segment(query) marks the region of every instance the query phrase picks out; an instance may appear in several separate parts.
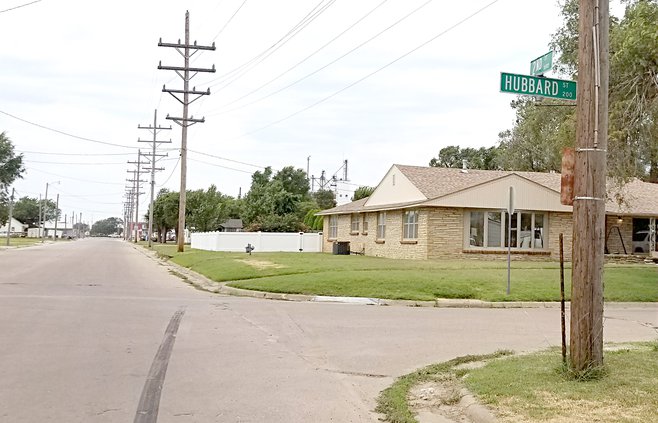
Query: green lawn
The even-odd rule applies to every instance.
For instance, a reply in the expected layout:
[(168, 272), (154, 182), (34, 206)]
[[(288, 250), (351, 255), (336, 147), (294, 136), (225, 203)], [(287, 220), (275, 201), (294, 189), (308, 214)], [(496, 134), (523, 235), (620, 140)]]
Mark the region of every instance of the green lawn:
[[(21, 247), (33, 245), (41, 242), (41, 239), (37, 238), (16, 237), (12, 237), (10, 240), (9, 246), (16, 247)], [(6, 238), (0, 238), (0, 246), (6, 246)]]
[(466, 386), (482, 401), (494, 409), (502, 422), (578, 421), (615, 422), (658, 422), (658, 384), (655, 379), (658, 374), (658, 343), (631, 344), (628, 349), (606, 352), (604, 358), (605, 368), (603, 376), (594, 380), (578, 381), (565, 375), (561, 368), (560, 350), (555, 349), (540, 353), (496, 360), (479, 369), (470, 371), (465, 379)]
[[(423, 261), (399, 260), (362, 256), (346, 256), (317, 253), (260, 253), (256, 254), (212, 252), (187, 248), (184, 253), (177, 253), (175, 245), (156, 245), (154, 249), (174, 262), (204, 275), (217, 282), (229, 282), (232, 287), (271, 292), (319, 295), (354, 296), (391, 299), (432, 300), (436, 298), (465, 298), (492, 301), (559, 301), (559, 264), (554, 262), (512, 262), (511, 295), (506, 295), (507, 265), (505, 261), (456, 260), (446, 261)], [(658, 301), (658, 267), (646, 265), (612, 265), (605, 265), (605, 301)], [(570, 292), (570, 267), (565, 272), (567, 300)]]

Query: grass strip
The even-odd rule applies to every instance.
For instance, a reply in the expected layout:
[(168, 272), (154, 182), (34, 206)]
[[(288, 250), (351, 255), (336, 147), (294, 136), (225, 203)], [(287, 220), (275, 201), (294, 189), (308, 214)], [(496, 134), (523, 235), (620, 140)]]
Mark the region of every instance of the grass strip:
[(501, 422), (560, 422), (593, 421), (605, 423), (658, 421), (658, 385), (655, 380), (658, 373), (658, 342), (648, 343), (635, 343), (616, 347), (611, 351), (608, 345), (604, 358), (604, 371), (596, 377), (579, 380), (563, 368), (559, 349), (552, 349), (538, 353), (518, 356), (492, 361), (482, 368), (470, 370), (464, 381), (468, 389), (495, 412)]
[(408, 402), (409, 392), (413, 386), (432, 380), (437, 380), (449, 373), (453, 372), (454, 367), (462, 364), (492, 359), (502, 357), (514, 353), (507, 350), (501, 350), (491, 354), (481, 355), (469, 355), (460, 357), (441, 363), (430, 365), (398, 378), (392, 385), (381, 392), (377, 400), (376, 412), (383, 414), (384, 421), (392, 423), (418, 423), (414, 415), (409, 406)]

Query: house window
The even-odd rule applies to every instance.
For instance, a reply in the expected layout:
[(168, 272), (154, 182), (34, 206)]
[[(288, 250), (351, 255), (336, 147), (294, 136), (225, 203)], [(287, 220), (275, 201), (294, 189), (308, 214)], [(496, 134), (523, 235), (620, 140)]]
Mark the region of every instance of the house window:
[(362, 234), (364, 234), (364, 235), (368, 233), (368, 225), (367, 214), (364, 214), (363, 217)]
[(335, 239), (337, 238), (338, 228), (338, 216), (336, 215), (331, 215), (329, 221), (329, 236), (327, 236), (331, 239)]
[(353, 234), (358, 234), (359, 231), (359, 227), (360, 219), (358, 214), (352, 214), (351, 217), (351, 228), (350, 232)]
[(418, 210), (411, 210), (409, 211), (405, 211), (403, 219), (403, 239), (418, 239)]
[(383, 239), (385, 238), (386, 226), (386, 212), (380, 212), (378, 213), (377, 224), (377, 239)]
[(492, 211), (474, 211), (469, 213), (469, 240), (468, 245), (472, 247), (495, 248), (504, 248), (511, 244), (511, 248), (526, 249), (544, 249), (546, 245), (546, 215), (542, 213), (524, 212), (517, 212), (509, 216), (506, 212)]

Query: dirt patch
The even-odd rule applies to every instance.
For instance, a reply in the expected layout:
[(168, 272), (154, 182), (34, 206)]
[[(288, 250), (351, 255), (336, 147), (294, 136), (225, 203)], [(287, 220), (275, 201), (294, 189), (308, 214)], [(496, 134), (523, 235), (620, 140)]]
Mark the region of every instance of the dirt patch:
[(260, 270), (285, 268), (286, 266), (276, 263), (264, 260), (254, 260), (236, 259), (236, 261), (246, 264)]
[(411, 389), (409, 395), (409, 404), (411, 409), (416, 415), (420, 423), (437, 421), (440, 422), (446, 422), (467, 423), (471, 422), (460, 403), (463, 397), (461, 385), (458, 380), (452, 377), (447, 377), (418, 385)]

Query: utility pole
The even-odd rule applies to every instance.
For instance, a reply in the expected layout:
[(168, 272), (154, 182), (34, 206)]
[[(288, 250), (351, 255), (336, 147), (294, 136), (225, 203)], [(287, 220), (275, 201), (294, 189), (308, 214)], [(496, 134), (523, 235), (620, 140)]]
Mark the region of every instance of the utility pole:
[[(42, 224), (42, 203), (41, 194), (39, 194), (39, 224), (40, 232), (43, 231)], [(41, 233), (39, 233), (39, 238), (41, 238)]]
[(13, 204), (15, 192), (15, 188), (12, 188), (12, 195), (11, 193), (9, 208), (7, 226), (7, 231), (6, 246), (9, 246), (10, 242), (11, 227), (11, 223), (13, 218)]
[(571, 301), (570, 352), (572, 370), (579, 372), (603, 365), (603, 293), (604, 236), (606, 191), (606, 162), (608, 127), (609, 41), (609, 0), (580, 0), (579, 15), (579, 32), (576, 141), (574, 175), (572, 296)]
[(59, 203), (59, 194), (57, 194), (56, 201), (55, 217), (54, 232), (54, 236), (53, 241), (56, 242), (57, 240), (57, 224), (59, 215), (59, 211), (58, 207)]
[[(183, 117), (173, 117), (167, 116), (166, 119), (172, 120), (182, 127), (181, 156), (181, 173), (178, 228), (177, 238), (178, 248), (178, 252), (184, 252), (184, 241), (186, 197), (187, 146), (187, 128), (196, 123), (201, 123), (205, 122), (205, 118), (195, 119), (193, 116), (188, 118), (188, 105), (202, 96), (211, 94), (209, 88), (205, 91), (197, 91), (194, 86), (190, 91), (189, 86), (190, 79), (200, 72), (207, 72), (214, 73), (215, 69), (214, 64), (211, 69), (201, 68), (190, 68), (190, 60), (191, 56), (201, 50), (215, 50), (214, 41), (212, 46), (200, 46), (195, 43), (190, 45), (189, 36), (189, 11), (186, 11), (185, 18), (185, 39), (184, 44), (179, 43), (163, 43), (160, 38), (158, 46), (175, 48), (184, 58), (184, 67), (162, 66), (161, 62), (157, 69), (174, 70), (183, 80), (183, 90), (177, 90), (167, 89), (163, 86), (163, 92), (168, 92), (183, 105)], [(196, 97), (190, 101), (189, 97), (190, 94)], [(183, 95), (182, 101), (178, 95)]]
[(47, 181), (46, 186), (45, 195), (44, 199), (43, 210), (43, 223), (44, 221), (43, 227), (44, 225), (43, 231), (41, 235), (41, 242), (43, 243), (45, 239), (46, 225), (47, 206), (47, 202), (48, 190), (49, 183)]
[(150, 161), (150, 168), (144, 168), (151, 171), (150, 192), (149, 220), (148, 239), (149, 249), (152, 245), (153, 223), (154, 192), (155, 184), (155, 170), (163, 170), (163, 168), (155, 168), (156, 161), (156, 157), (164, 157), (168, 155), (164, 154), (156, 154), (156, 147), (162, 143), (171, 143), (171, 141), (157, 141), (157, 134), (163, 130), (172, 130), (171, 126), (165, 127), (158, 126), (157, 121), (157, 108), (154, 113), (154, 121), (153, 126), (145, 126), (138, 125), (138, 129), (145, 129), (150, 131), (153, 136), (153, 140), (151, 141), (142, 140), (138, 138), (138, 142), (152, 142), (152, 151)]
[[(137, 162), (128, 161), (129, 164), (137, 164), (137, 169), (132, 171), (133, 172), (133, 178), (126, 181), (133, 182), (134, 196), (135, 213), (134, 228), (134, 242), (137, 243), (138, 241), (139, 208), (139, 196), (144, 193), (140, 192), (141, 186), (140, 184), (147, 181), (139, 179), (141, 174), (147, 172), (147, 171), (141, 169), (141, 152), (142, 151), (138, 150), (138, 158)], [(126, 171), (130, 173), (130, 171)]]

